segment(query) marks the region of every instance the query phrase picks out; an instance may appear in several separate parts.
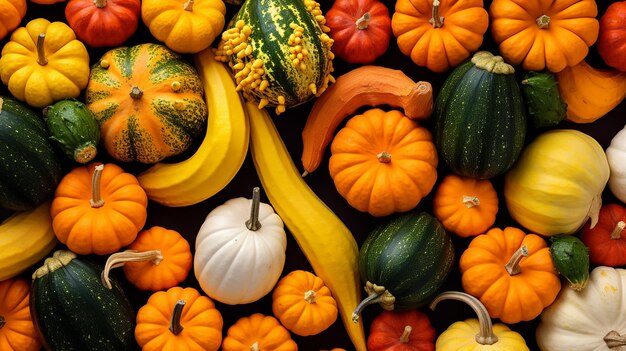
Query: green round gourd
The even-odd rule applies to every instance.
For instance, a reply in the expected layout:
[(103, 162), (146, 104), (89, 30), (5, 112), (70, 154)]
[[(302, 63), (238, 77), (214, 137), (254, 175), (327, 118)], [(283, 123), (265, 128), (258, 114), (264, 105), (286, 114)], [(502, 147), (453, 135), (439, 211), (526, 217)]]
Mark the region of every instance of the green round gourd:
[(546, 71), (542, 72), (537, 72), (531, 71), (526, 73), (522, 82), (522, 89), (528, 108), (528, 114), (536, 128), (552, 127), (557, 125), (566, 117), (567, 104), (562, 101), (554, 74)]
[(550, 237), (550, 253), (556, 269), (564, 277), (568, 280), (571, 288), (577, 291), (582, 291), (587, 285), (589, 279), (590, 263), (589, 249), (579, 238), (571, 235), (559, 235)]
[(0, 97), (0, 207), (6, 208), (10, 210), (19, 211), (32, 209), (52, 197), (55, 189), (62, 175), (62, 171), (59, 159), (48, 140), (49, 136), (44, 121), (25, 105), (11, 98), (5, 97)]
[(526, 111), (521, 90), (515, 78), (513, 67), (503, 62), (503, 58), (484, 51), (475, 53), (472, 59), (455, 68), (445, 81), (436, 99), (434, 112), (436, 145), (444, 162), (454, 173), (471, 178), (488, 179), (502, 174), (512, 166), (519, 156), (524, 144), (527, 126)]

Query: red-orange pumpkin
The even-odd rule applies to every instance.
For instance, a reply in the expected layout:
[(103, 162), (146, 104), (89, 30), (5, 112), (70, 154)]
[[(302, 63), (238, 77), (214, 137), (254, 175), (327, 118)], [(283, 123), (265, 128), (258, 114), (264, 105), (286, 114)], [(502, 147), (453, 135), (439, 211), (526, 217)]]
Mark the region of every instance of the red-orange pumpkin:
[(598, 53), (607, 64), (621, 71), (626, 72), (626, 1), (619, 1), (610, 5), (600, 19), (600, 29), (597, 44)]
[(374, 318), (370, 328), (370, 333), (367, 342), (368, 351), (435, 351), (435, 331), (426, 315), (418, 310), (406, 310), (404, 311), (384, 311)]
[(589, 249), (590, 260), (593, 265), (604, 265), (613, 267), (626, 265), (626, 208), (617, 204), (607, 204), (601, 207), (597, 224), (592, 230), (589, 223), (585, 224), (581, 232), (581, 240)]

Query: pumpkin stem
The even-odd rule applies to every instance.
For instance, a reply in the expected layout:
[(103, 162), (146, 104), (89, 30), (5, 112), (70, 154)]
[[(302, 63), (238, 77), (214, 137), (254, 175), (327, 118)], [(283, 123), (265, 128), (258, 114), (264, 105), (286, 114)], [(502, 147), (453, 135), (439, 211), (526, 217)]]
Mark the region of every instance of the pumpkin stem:
[(480, 205), (480, 201), (478, 197), (476, 196), (471, 196), (463, 195), (462, 200), (465, 205), (467, 208), (471, 208), (475, 206), (479, 206)]
[(2, 329), (6, 323), (5, 319), (4, 317), (0, 315), (0, 329)]
[(101, 275), (101, 283), (108, 289), (112, 289), (112, 287), (109, 276), (110, 270), (114, 268), (122, 267), (128, 262), (136, 262), (151, 261), (154, 265), (158, 265), (163, 260), (163, 256), (160, 250), (139, 251), (133, 250), (125, 250), (125, 251), (112, 254), (108, 257)]
[(133, 86), (129, 94), (130, 95), (132, 99), (137, 100), (141, 98), (143, 94), (143, 92), (139, 87), (135, 86)]
[(410, 325), (406, 325), (404, 328), (402, 335), (400, 337), (400, 342), (404, 344), (405, 344), (409, 343), (410, 339), (409, 338), (412, 331), (412, 327)]
[(184, 10), (188, 11), (192, 11), (193, 9), (194, 0), (188, 0), (184, 5)]
[(45, 55), (44, 45), (45, 37), (45, 33), (41, 33), (38, 37), (36, 45), (37, 53), (37, 63), (43, 66), (47, 64), (48, 63), (47, 59)]
[(181, 317), (183, 309), (187, 301), (183, 300), (178, 300), (174, 306), (174, 307), (170, 323), (169, 329), (174, 335), (178, 335), (184, 329), (180, 322)]
[(250, 219), (245, 222), (246, 227), (251, 231), (255, 231), (261, 228), (262, 226), (259, 220), (260, 198), (260, 187), (254, 187), (253, 190)]
[(475, 297), (463, 292), (449, 291), (440, 294), (433, 300), (429, 306), (431, 310), (434, 310), (439, 302), (446, 299), (457, 300), (465, 303), (471, 307), (477, 315), (480, 327), (479, 332), (475, 338), (476, 342), (482, 345), (491, 345), (498, 342), (498, 337), (493, 332), (492, 322), (487, 310), (483, 304)]
[(433, 1), (432, 12), (432, 16), (430, 20), (429, 19), (429, 23), (431, 23), (434, 28), (439, 28), (443, 26), (444, 18), (443, 16), (439, 16), (438, 9), (439, 11), (440, 2), (439, 0), (435, 0)]
[(90, 200), (90, 204), (92, 208), (98, 208), (103, 206), (105, 202), (101, 195), (101, 176), (103, 171), (104, 165), (100, 164), (95, 167), (94, 172), (92, 176), (92, 195)]
[(364, 14), (358, 19), (356, 20), (355, 24), (358, 30), (363, 30), (368, 28), (370, 20), (371, 20), (371, 16), (369, 12), (367, 12)]
[(313, 290), (309, 290), (304, 293), (304, 299), (310, 304), (312, 304), (316, 302), (316, 292)]
[(103, 8), (107, 6), (107, 0), (95, 0), (93, 1), (96, 8)]
[(610, 331), (603, 339), (609, 348), (612, 349), (621, 350), (623, 346), (626, 346), (626, 336), (620, 335), (618, 332), (614, 331)]
[(521, 273), (521, 269), (519, 265), (520, 262), (523, 257), (527, 257), (529, 254), (528, 249), (526, 246), (522, 246), (514, 253), (508, 262), (505, 266), (505, 268), (510, 275), (515, 275)]
[(260, 351), (260, 349), (258, 341), (256, 341), (249, 347), (250, 349), (250, 351)]
[(550, 17), (544, 14), (536, 19), (536, 22), (539, 28), (542, 29), (547, 28), (549, 25), (550, 21)]
[(626, 223), (623, 221), (619, 221), (611, 233), (611, 239), (612, 239), (616, 240), (621, 238), (621, 234), (622, 232), (626, 227)]
[(391, 162), (391, 154), (385, 151), (382, 152), (376, 155), (377, 158), (379, 162), (383, 163), (387, 163)]
[(354, 310), (352, 314), (352, 319), (353, 323), (358, 323), (360, 317), (359, 316), (364, 308), (368, 305), (372, 304), (379, 303), (383, 309), (388, 310), (394, 310), (395, 298), (384, 286), (379, 286), (368, 281), (367, 281), (365, 286), (365, 290), (368, 294), (368, 296), (360, 302)]

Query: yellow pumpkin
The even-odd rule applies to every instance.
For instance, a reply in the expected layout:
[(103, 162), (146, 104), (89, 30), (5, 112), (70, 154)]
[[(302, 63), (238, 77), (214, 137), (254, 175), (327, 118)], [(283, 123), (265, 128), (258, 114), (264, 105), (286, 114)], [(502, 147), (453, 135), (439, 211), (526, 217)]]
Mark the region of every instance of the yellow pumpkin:
[(33, 107), (42, 108), (62, 99), (78, 97), (80, 93), (87, 85), (89, 78), (89, 56), (85, 45), (77, 40), (73, 31), (67, 24), (60, 22), (51, 22), (43, 18), (37, 18), (27, 23), (25, 27), (21, 27), (15, 30), (11, 36), (10, 41), (3, 47), (0, 62), (0, 78), (15, 97)]

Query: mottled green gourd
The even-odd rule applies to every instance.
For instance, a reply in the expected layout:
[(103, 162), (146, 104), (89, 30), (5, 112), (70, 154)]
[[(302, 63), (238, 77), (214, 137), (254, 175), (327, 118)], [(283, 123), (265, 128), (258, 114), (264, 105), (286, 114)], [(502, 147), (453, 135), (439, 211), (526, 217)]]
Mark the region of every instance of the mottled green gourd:
[(260, 108), (271, 105), (279, 115), (289, 107), (295, 106), (321, 94), (334, 79), (331, 75), (334, 54), (330, 51), (333, 41), (327, 33), (331, 29), (325, 25), (326, 21), (318, 3), (313, 0), (246, 0), (223, 33), (215, 55), (216, 60), (227, 62), (233, 71), (238, 90), (242, 92), (247, 101), (254, 102)]
[(447, 167), (457, 174), (471, 178), (488, 179), (502, 174), (512, 166), (519, 156), (524, 144), (526, 132), (526, 108), (523, 102), (522, 92), (515, 78), (513, 67), (505, 63), (502, 58), (485, 51), (476, 52), (473, 57), (453, 70), (444, 83), (436, 99), (434, 112), (436, 144), (441, 156)]
[(567, 105), (560, 97), (560, 95), (556, 80), (553, 74), (549, 72), (537, 72), (532, 71), (527, 72), (522, 82), (522, 89), (528, 109), (528, 113), (536, 128), (551, 127), (560, 123), (566, 117)]
[(550, 249), (551, 257), (558, 272), (568, 280), (571, 288), (577, 291), (581, 291), (586, 287), (589, 277), (590, 266), (589, 249), (581, 240), (574, 236), (570, 235), (558, 235), (550, 238), (551, 244)]
[(100, 139), (100, 129), (99, 125), (91, 111), (86, 108), (85, 104), (73, 99), (62, 100), (44, 109), (44, 117), (50, 133), (50, 139), (54, 141), (69, 158), (79, 163), (87, 163), (94, 159), (97, 153), (97, 146)]
[(137, 349), (134, 337), (135, 312), (120, 286), (114, 280), (112, 290), (107, 289), (101, 282), (101, 269), (89, 262), (78, 258), (72, 251), (60, 250), (54, 253), (52, 257), (47, 258), (42, 266), (34, 272), (30, 298), (30, 306), (32, 318), (44, 346), (48, 350), (79, 351), (124, 351)]

